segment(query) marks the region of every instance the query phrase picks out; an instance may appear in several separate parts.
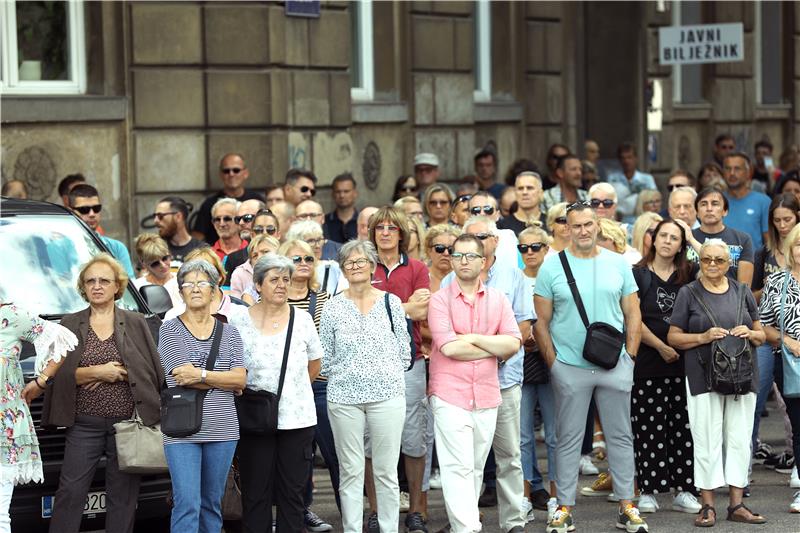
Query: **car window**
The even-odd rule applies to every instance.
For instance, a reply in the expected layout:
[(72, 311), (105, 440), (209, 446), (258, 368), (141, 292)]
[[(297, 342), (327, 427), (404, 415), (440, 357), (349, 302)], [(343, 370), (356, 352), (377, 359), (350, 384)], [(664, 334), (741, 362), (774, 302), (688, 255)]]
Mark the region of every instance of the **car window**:
[[(40, 315), (62, 315), (86, 308), (87, 304), (79, 294), (76, 287), (80, 267), (93, 256), (102, 251), (78, 220), (68, 216), (48, 215), (25, 215), (0, 218), (0, 280), (0, 301), (15, 302)], [(131, 293), (129, 285), (117, 305), (124, 309), (142, 312), (136, 299)]]

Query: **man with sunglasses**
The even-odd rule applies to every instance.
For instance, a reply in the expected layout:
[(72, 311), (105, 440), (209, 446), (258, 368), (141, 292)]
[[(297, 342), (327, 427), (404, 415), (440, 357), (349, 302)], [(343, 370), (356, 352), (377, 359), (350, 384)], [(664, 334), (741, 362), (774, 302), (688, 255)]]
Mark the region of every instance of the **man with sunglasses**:
[(212, 208), (221, 198), (231, 198), (241, 202), (252, 199), (263, 200), (263, 196), (259, 192), (247, 190), (244, 185), (249, 176), (249, 171), (246, 166), (242, 155), (235, 153), (227, 153), (221, 159), (219, 165), (219, 178), (223, 185), (223, 189), (205, 199), (198, 211), (194, 224), (192, 233), (196, 238), (205, 240), (209, 245), (213, 245), (218, 237), (212, 222)]
[[(468, 204), (468, 218), (478, 216), (484, 216), (490, 219), (496, 226), (500, 218), (500, 213), (497, 200), (491, 194), (486, 191), (479, 191), (470, 197)], [(513, 266), (518, 267), (522, 265), (521, 259), (516, 248), (518, 242), (514, 231), (507, 229), (496, 229), (495, 234), (498, 239), (496, 256), (499, 262)]]
[(624, 217), (634, 214), (639, 192), (643, 190), (656, 190), (657, 186), (652, 175), (637, 170), (638, 159), (635, 146), (631, 143), (626, 142), (619, 145), (617, 149), (617, 155), (622, 171), (610, 172), (607, 181), (616, 188), (619, 214)]
[(98, 190), (94, 186), (84, 183), (80, 183), (72, 188), (69, 192), (69, 204), (72, 211), (95, 232), (111, 253), (122, 265), (131, 279), (136, 278), (128, 250), (123, 243), (107, 236), (97, 233), (101, 218), (102, 205), (100, 201)]
[(252, 199), (240, 203), (237, 210), (234, 219), (234, 223), (238, 225), (239, 236), (245, 247), (228, 254), (223, 263), (226, 271), (226, 278), (222, 284), (224, 286), (229, 286), (234, 270), (239, 266), (247, 262), (249, 258), (247, 246), (254, 236), (253, 229), (257, 214), (266, 209), (266, 203), (260, 200)]
[(248, 243), (240, 238), (239, 231), (239, 225), (234, 221), (239, 204), (234, 198), (222, 198), (216, 202), (212, 208), (212, 222), (218, 238), (213, 244), (211, 248), (219, 258), (224, 263), (228, 255), (238, 250), (246, 249)]
[(554, 174), (557, 185), (546, 190), (542, 196), (541, 202), (543, 211), (547, 212), (552, 206), (562, 202), (566, 202), (570, 204), (579, 201), (587, 200), (587, 192), (581, 188), (582, 186), (583, 166), (578, 156), (569, 153), (557, 159)]
[(193, 250), (207, 244), (193, 237), (189, 232), (187, 225), (188, 218), (191, 206), (181, 198), (176, 196), (169, 196), (161, 199), (155, 208), (153, 213), (154, 223), (160, 237), (166, 241), (173, 260), (178, 263), (183, 263), (186, 255)]
[(286, 175), (283, 188), (285, 200), (296, 207), (302, 202), (310, 199), (315, 196), (316, 192), (317, 177), (314, 173), (307, 169), (299, 168), (290, 168)]
[[(671, 195), (673, 191), (679, 187), (694, 187), (694, 178), (692, 174), (687, 171), (679, 169), (672, 172), (668, 178), (667, 185), (667, 194)], [(668, 211), (669, 207), (668, 203), (663, 208), (659, 214), (664, 218), (669, 218), (669, 213)], [(691, 227), (694, 224), (690, 224)]]

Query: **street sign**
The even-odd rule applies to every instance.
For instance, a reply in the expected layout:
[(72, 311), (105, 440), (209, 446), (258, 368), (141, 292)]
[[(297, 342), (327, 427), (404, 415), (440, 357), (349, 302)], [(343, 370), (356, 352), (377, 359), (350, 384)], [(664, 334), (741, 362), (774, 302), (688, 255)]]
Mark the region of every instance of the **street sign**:
[(661, 65), (673, 65), (715, 63), (744, 61), (743, 23), (730, 23), (728, 24), (717, 24), (663, 27), (659, 28), (659, 57)]

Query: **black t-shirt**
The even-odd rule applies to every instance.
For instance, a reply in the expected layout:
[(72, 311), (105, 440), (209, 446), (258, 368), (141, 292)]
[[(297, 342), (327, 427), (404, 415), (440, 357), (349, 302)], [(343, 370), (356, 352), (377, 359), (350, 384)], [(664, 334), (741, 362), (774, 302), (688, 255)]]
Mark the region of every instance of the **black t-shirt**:
[[(737, 280), (738, 266), (739, 261), (754, 263), (754, 251), (751, 237), (746, 233), (734, 229), (726, 226), (721, 232), (714, 234), (710, 234), (703, 231), (699, 228), (692, 230), (694, 238), (702, 245), (706, 240), (713, 238), (718, 238), (725, 242), (728, 246), (731, 259), (731, 264), (727, 274), (730, 279)], [(690, 247), (687, 252), (687, 258), (695, 264), (699, 264), (699, 255)]]
[(753, 291), (763, 289), (766, 279), (770, 275), (783, 269), (778, 264), (774, 254), (767, 249), (765, 245), (755, 253), (755, 258), (754, 273), (752, 287)]
[[(211, 214), (211, 210), (214, 204), (220, 199), (228, 197), (223, 191), (219, 191), (206, 199), (201, 205), (194, 223), (193, 230), (201, 233), (205, 236), (205, 240), (209, 245), (213, 245), (218, 239), (218, 236), (213, 226)], [(242, 196), (234, 198), (239, 202), (254, 199), (264, 201), (263, 195), (257, 192), (246, 189)]]
[(224, 266), (226, 273), (226, 278), (223, 284), (225, 286), (230, 286), (232, 277), (232, 274), (237, 267), (249, 260), (248, 250), (246, 247), (226, 255), (224, 262)]
[[(513, 231), (515, 235), (519, 236), (520, 233), (528, 227), (526, 223), (520, 220), (512, 214), (502, 219), (497, 222), (498, 229), (508, 229)], [(542, 213), (540, 216), (540, 220), (544, 226), (547, 217)]]
[(185, 256), (195, 249), (207, 246), (207, 244), (192, 237), (189, 242), (184, 245), (180, 246), (175, 245), (168, 241), (168, 247), (173, 260), (183, 263), (185, 260)]
[[(663, 281), (660, 277), (645, 267), (634, 267), (633, 273), (639, 287), (640, 308), (642, 316), (642, 321), (655, 336), (666, 343), (670, 319), (676, 298), (681, 285), (676, 283), (677, 273), (673, 273), (667, 281)], [(634, 379), (657, 377), (675, 377), (684, 375), (684, 352), (678, 351), (680, 358), (672, 363), (666, 363), (656, 349), (641, 342), (634, 369)]]

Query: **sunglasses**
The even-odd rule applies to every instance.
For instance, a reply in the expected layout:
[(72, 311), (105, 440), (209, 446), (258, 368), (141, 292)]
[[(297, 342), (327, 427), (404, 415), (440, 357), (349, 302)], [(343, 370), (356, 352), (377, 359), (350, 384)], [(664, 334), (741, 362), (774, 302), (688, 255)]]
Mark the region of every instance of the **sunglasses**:
[(251, 231), (256, 234), (263, 234), (265, 233), (269, 235), (274, 235), (278, 229), (274, 226), (254, 226)]
[(492, 234), (488, 233), (478, 233), (472, 235), (477, 238), (482, 241), (483, 241), (489, 238), (490, 237), (492, 237)]
[(718, 264), (723, 265), (728, 262), (728, 258), (718, 257), (704, 257), (699, 260), (705, 265)]
[(169, 211), (171, 212), (158, 213), (154, 213), (153, 215), (155, 219), (160, 220), (161, 220), (167, 216), (177, 214), (177, 211)]
[(236, 216), (234, 217), (234, 221), (239, 225), (242, 221), (246, 223), (251, 223), (256, 217), (256, 215), (250, 214), (245, 214), (247, 215)]
[(73, 208), (74, 210), (83, 215), (87, 215), (92, 211), (99, 214), (102, 209), (102, 204), (96, 204), (96, 205), (76, 207)]
[(234, 221), (234, 217), (228, 216), (224, 216), (220, 217), (215, 217), (211, 220), (214, 224), (218, 224), (222, 222), (228, 223)]
[(517, 247), (518, 251), (522, 254), (526, 254), (529, 250), (533, 252), (538, 252), (542, 250), (545, 245), (542, 243), (534, 243), (530, 244), (518, 244)]
[(668, 185), (667, 186), (667, 190), (671, 192), (672, 191), (680, 187), (689, 187), (689, 185), (688, 184), (684, 185), (680, 184), (670, 184)]
[(300, 188), (300, 192), (303, 193), (310, 193), (311, 196), (315, 196), (316, 192), (316, 189), (306, 186), (301, 186)]
[(299, 264), (302, 262), (308, 264), (313, 264), (315, 260), (314, 256), (309, 255), (303, 256), (296, 255), (291, 257), (291, 261), (292, 260), (294, 264)]
[(400, 191), (407, 192), (417, 192), (418, 188), (414, 186), (404, 186), (400, 188)]
[(596, 209), (601, 206), (607, 209), (609, 209), (614, 206), (616, 202), (610, 199), (601, 200), (597, 199), (592, 199), (590, 202), (591, 207)]
[(556, 217), (554, 220), (554, 223), (563, 225), (567, 224), (567, 218), (564, 216), (560, 217)]
[(449, 205), (450, 202), (446, 200), (429, 200), (427, 204), (432, 205), (438, 207)]
[(238, 167), (225, 167), (227, 168), (222, 168), (221, 171), (224, 175), (231, 174), (236, 175), (240, 173), (243, 169)]
[(454, 200), (453, 205), (455, 205), (459, 204), (463, 202), (467, 202), (472, 198), (472, 194), (467, 194), (459, 196)]
[(584, 207), (593, 207), (592, 202), (587, 200), (585, 201), (578, 201), (568, 205), (566, 209), (567, 213), (575, 209), (578, 209)]
[(448, 254), (452, 254), (453, 247), (452, 246), (448, 246), (441, 244), (436, 244), (432, 246), (432, 248), (435, 252), (439, 254), (443, 254), (444, 252), (448, 252)]
[(170, 260), (170, 255), (166, 255), (150, 263), (149, 266), (151, 268), (156, 268), (162, 264), (162, 263), (166, 263), (169, 264)]
[(495, 211), (495, 207), (486, 205), (488, 206), (470, 208), (470, 213), (477, 216), (481, 214), (482, 211), (486, 215), (492, 215)]

